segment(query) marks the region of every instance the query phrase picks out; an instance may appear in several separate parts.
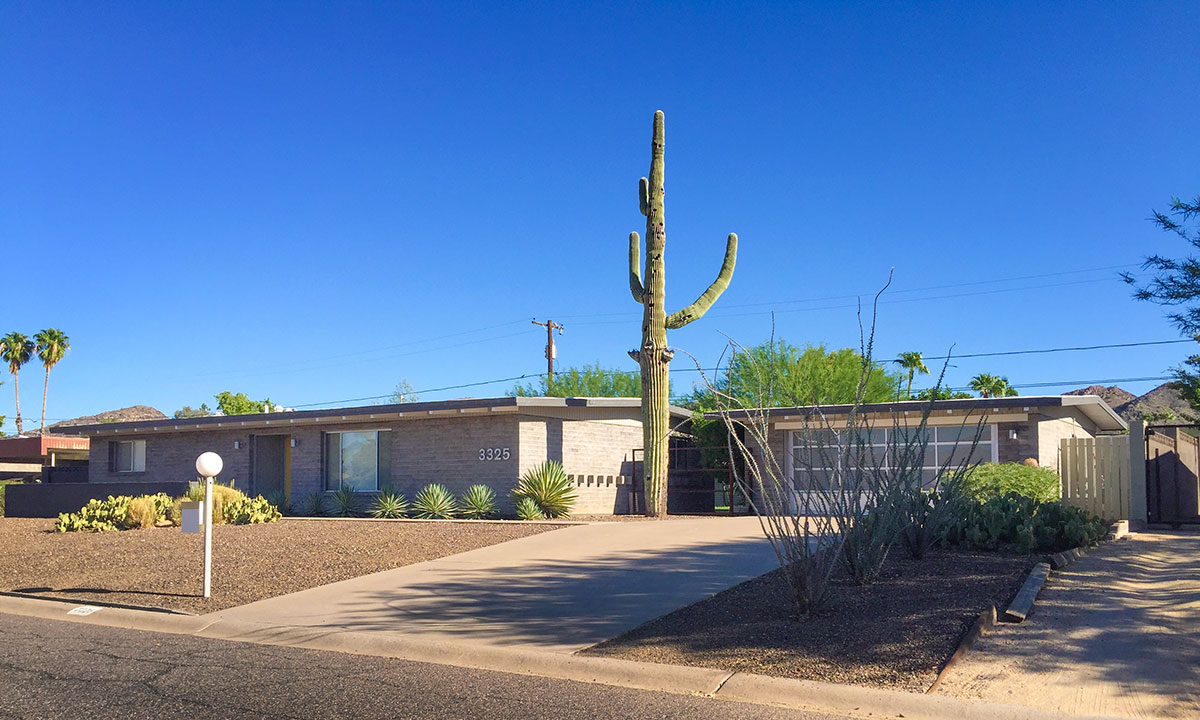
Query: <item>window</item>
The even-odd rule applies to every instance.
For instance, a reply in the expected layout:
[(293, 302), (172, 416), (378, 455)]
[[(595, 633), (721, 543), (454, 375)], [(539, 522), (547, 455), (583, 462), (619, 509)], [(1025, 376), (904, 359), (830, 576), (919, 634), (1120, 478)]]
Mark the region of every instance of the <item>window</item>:
[(376, 491), (390, 481), (391, 431), (362, 431), (330, 432), (325, 435), (325, 490), (336, 491), (344, 487), (360, 492)]
[(145, 472), (146, 440), (133, 440), (129, 441), (109, 442), (109, 462), (111, 471), (121, 473)]
[[(862, 446), (852, 445), (852, 454), (865, 465), (873, 467), (888, 467), (888, 460), (885, 456), (890, 442), (902, 449), (908, 442), (919, 443), (926, 440), (922, 469), (923, 480), (931, 484), (943, 465), (953, 469), (962, 464), (995, 461), (995, 426), (955, 425), (950, 426), (927, 427), (923, 430), (893, 427), (862, 429)], [(836, 458), (836, 441), (831, 430), (816, 430), (808, 432), (790, 431), (792, 475), (797, 487), (811, 487), (814, 483), (826, 488), (830, 475), (830, 466)], [(980, 434), (978, 442), (972, 450), (977, 430)], [(918, 431), (924, 433), (924, 437), (917, 436)], [(851, 442), (843, 437), (842, 442)]]

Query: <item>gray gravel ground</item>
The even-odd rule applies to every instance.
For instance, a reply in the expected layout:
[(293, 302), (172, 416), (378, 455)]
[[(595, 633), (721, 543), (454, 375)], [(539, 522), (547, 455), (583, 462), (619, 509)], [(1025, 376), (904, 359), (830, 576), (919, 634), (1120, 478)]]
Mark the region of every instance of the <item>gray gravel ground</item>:
[(0, 717), (16, 720), (54, 718), (186, 720), (385, 718), (502, 718), (506, 720), (600, 718), (677, 718), (689, 720), (782, 720), (786, 719), (835, 720), (836, 716), (708, 699), (372, 657), (124, 630), (0, 614)]
[(934, 550), (921, 561), (912, 561), (902, 550), (894, 550), (879, 582), (867, 587), (856, 586), (845, 576), (834, 579), (826, 604), (808, 618), (798, 615), (779, 570), (756, 578), (671, 613), (585, 651), (592, 654), (658, 663), (690, 665), (830, 682), (856, 684), (924, 692), (975, 617), (990, 604), (1005, 605), (1020, 586), (1036, 557)]
[(205, 613), (368, 574), (442, 557), (538, 533), (556, 530), (557, 526), (526, 524), (413, 523), (285, 520), (276, 523), (241, 526), (214, 525), (213, 552), (213, 598), (199, 598), (202, 567), (202, 535), (183, 535), (179, 528), (156, 528), (104, 533), (52, 533), (54, 520), (11, 518), (0, 519), (0, 590), (24, 590), (80, 600), (90, 599)]

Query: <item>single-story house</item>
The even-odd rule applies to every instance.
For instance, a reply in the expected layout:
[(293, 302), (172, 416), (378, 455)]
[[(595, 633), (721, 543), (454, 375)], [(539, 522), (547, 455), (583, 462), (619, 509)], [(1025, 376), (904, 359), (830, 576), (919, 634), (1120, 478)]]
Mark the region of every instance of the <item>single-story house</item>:
[[(860, 427), (870, 427), (871, 445), (884, 446), (892, 433), (903, 427), (916, 427), (928, 408), (926, 469), (930, 476), (950, 458), (956, 459), (967, 454), (978, 433), (978, 441), (970, 458), (972, 462), (1020, 463), (1032, 457), (1041, 466), (1058, 470), (1060, 440), (1067, 438), (1086, 438), (1129, 431), (1127, 423), (1101, 398), (1093, 395), (1057, 396), (952, 399), (935, 401), (909, 401), (867, 404), (860, 408)], [(791, 477), (797, 488), (804, 487), (806, 473), (815, 471), (813, 462), (800, 459), (813, 457), (812, 448), (820, 431), (846, 428), (850, 405), (831, 405), (818, 407), (778, 407), (732, 413), (734, 419), (742, 422), (767, 423), (768, 442), (786, 477)], [(711, 418), (721, 417), (716, 413), (707, 414)], [(753, 447), (753, 439), (747, 436), (748, 444)]]
[[(575, 485), (579, 497), (575, 513), (629, 513), (635, 449), (643, 447), (640, 398), (585, 398), (503, 397), (244, 415), (94, 424), (69, 428), (91, 440), (88, 481), (92, 483), (194, 481), (194, 459), (204, 451), (218, 452), (225, 464), (219, 480), (254, 494), (284, 493), (298, 506), (312, 493), (330, 493), (347, 486), (363, 493), (391, 487), (411, 498), (428, 483), (441, 483), (457, 494), (478, 482), (489, 486), (504, 499), (523, 472), (547, 460), (559, 460)], [(672, 415), (682, 424), (691, 416), (684, 408), (671, 408)]]
[(89, 440), (85, 438), (52, 434), (31, 435), (0, 438), (0, 479), (39, 479), (43, 482), (77, 482), (86, 479), (86, 470), (89, 454)]

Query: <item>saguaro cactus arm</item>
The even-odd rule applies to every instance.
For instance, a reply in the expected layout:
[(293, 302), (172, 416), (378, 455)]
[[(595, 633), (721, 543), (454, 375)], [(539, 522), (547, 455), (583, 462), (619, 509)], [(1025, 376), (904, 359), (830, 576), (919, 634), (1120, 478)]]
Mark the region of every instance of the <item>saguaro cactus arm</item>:
[(738, 236), (732, 232), (728, 237), (726, 250), (723, 262), (717, 278), (709, 287), (696, 301), (677, 312), (670, 315), (666, 320), (666, 328), (671, 329), (678, 329), (703, 316), (728, 286), (733, 273), (736, 261)]
[(629, 239), (629, 282), (631, 292), (635, 301), (639, 303), (643, 303), (644, 290), (641, 280), (640, 249), (640, 238), (637, 232), (631, 232)]
[(643, 216), (648, 215), (650, 206), (649, 195), (649, 185), (647, 177), (641, 177), (639, 183), (639, 201), (640, 211)]

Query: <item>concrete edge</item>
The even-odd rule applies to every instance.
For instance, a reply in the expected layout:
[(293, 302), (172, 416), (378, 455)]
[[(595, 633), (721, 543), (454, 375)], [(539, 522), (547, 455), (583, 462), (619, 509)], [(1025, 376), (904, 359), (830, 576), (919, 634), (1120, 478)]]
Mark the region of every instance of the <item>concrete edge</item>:
[(84, 599), (77, 599), (48, 595), (39, 593), (15, 591), (0, 591), (0, 596), (16, 598), (21, 598), (69, 604), (76, 606), (93, 606), (141, 611), (183, 616), (196, 616), (195, 613), (167, 608), (105, 601), (90, 598)]
[(1030, 572), (1026, 580), (1005, 612), (1005, 619), (1011, 622), (1022, 622), (1027, 618), (1033, 607), (1038, 595), (1050, 573), (1050, 564), (1046, 562), (1039, 562)]
[(952, 654), (943, 665), (934, 681), (926, 691), (926, 694), (933, 694), (938, 688), (950, 670), (980, 638), (997, 623), (997, 611), (995, 605), (989, 605), (976, 619), (964, 634), (958, 646)]
[(0, 596), (0, 612), (55, 620), (153, 632), (180, 634), (229, 641), (388, 657), (419, 662), (713, 698), (743, 702), (863, 716), (903, 717), (929, 720), (967, 716), (989, 720), (1033, 720), (1037, 718), (1068, 718), (1036, 708), (975, 703), (950, 697), (700, 668), (448, 642), (435, 642), (358, 632), (340, 632), (335, 629), (272, 625), (226, 620), (211, 616), (185, 616), (115, 608), (104, 609), (85, 616), (68, 616), (63, 604), (37, 599)]

